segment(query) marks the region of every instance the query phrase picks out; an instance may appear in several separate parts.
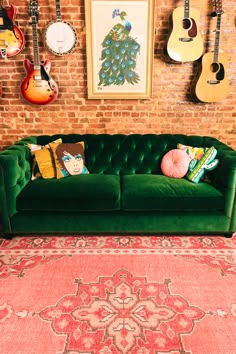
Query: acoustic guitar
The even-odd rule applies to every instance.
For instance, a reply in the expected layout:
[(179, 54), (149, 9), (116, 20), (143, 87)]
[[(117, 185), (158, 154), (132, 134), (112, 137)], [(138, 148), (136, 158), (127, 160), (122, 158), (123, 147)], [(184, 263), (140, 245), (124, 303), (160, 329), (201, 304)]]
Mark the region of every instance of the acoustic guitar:
[(25, 40), (23, 34), (19, 28), (13, 23), (14, 19), (15, 19), (16, 11), (13, 5), (6, 9), (3, 5), (3, 0), (0, 0), (0, 57), (5, 58), (14, 56), (18, 54), (23, 49), (25, 44)]
[(69, 22), (63, 21), (61, 15), (60, 0), (56, 0), (56, 17), (57, 17), (56, 21), (52, 21), (47, 27), (45, 33), (45, 40), (47, 48), (55, 55), (62, 56), (71, 53), (75, 48), (77, 44), (77, 34), (75, 30)]
[(31, 21), (33, 37), (34, 56), (34, 60), (32, 64), (27, 58), (24, 62), (24, 65), (27, 75), (23, 82), (21, 86), (21, 91), (24, 98), (30, 103), (40, 105), (45, 105), (50, 103), (54, 101), (58, 94), (58, 89), (57, 85), (53, 79), (49, 75), (51, 64), (49, 60), (40, 63), (39, 58), (38, 41), (37, 30), (37, 26), (39, 14), (38, 7), (38, 1), (34, 0), (30, 0), (29, 14), (31, 17)]
[(195, 90), (195, 94), (198, 99), (203, 102), (215, 102), (219, 101), (223, 99), (228, 95), (229, 91), (229, 81), (226, 74), (226, 70), (228, 65), (228, 60), (227, 55), (219, 51), (221, 21), (222, 14), (223, 14), (221, 1), (216, 1), (215, 6), (216, 10), (212, 14), (213, 17), (217, 17), (217, 23), (215, 32), (215, 36), (214, 51), (205, 53), (202, 58), (201, 63), (201, 68), (199, 77), (196, 84)]
[(190, 7), (190, 0), (184, 0), (184, 6), (178, 7), (175, 9), (170, 17), (170, 33), (165, 50), (167, 54), (173, 61), (180, 62), (184, 62), (195, 61), (202, 55), (203, 51), (203, 41), (200, 33), (198, 29), (198, 25), (200, 18), (200, 13), (197, 9)]

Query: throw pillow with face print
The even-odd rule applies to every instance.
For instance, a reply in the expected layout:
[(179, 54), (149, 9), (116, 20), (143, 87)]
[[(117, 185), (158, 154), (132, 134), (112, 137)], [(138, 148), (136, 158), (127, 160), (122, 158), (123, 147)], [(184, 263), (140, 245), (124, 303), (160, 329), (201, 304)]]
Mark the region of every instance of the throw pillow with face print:
[(61, 178), (69, 176), (77, 175), (82, 174), (88, 174), (89, 172), (85, 164), (84, 146), (84, 142), (79, 142), (74, 144), (72, 143), (50, 144), (50, 147), (52, 151), (55, 163), (56, 169), (56, 178)]

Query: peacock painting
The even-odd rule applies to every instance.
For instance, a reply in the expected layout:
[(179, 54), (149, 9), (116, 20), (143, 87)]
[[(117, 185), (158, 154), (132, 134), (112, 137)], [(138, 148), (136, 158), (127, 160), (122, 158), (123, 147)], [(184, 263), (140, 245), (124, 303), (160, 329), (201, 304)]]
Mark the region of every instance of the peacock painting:
[(119, 17), (121, 21), (113, 26), (102, 42), (102, 50), (100, 59), (102, 62), (99, 74), (99, 86), (122, 85), (126, 83), (134, 85), (140, 80), (139, 75), (135, 72), (137, 55), (140, 51), (140, 44), (133, 38), (130, 35), (132, 27), (130, 22), (126, 19), (127, 13), (118, 9), (115, 9), (112, 14), (112, 19)]

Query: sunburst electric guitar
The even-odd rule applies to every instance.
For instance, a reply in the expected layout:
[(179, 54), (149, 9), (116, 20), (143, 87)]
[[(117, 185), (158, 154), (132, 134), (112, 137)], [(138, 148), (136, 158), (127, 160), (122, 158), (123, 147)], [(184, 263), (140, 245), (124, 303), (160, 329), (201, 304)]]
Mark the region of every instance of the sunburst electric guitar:
[(166, 50), (167, 54), (173, 61), (180, 62), (184, 62), (195, 61), (202, 55), (203, 51), (203, 41), (200, 33), (198, 28), (198, 24), (200, 20), (200, 13), (197, 9), (190, 7), (190, 0), (184, 0), (184, 6), (178, 7), (174, 10), (170, 18), (170, 34), (167, 43)]
[(221, 21), (221, 17), (223, 13), (222, 8), (221, 1), (216, 1), (216, 11), (211, 15), (217, 17), (217, 24), (215, 32), (215, 36), (214, 51), (205, 53), (202, 58), (200, 75), (196, 83), (195, 94), (198, 99), (203, 102), (215, 102), (219, 101), (223, 99), (228, 95), (229, 91), (229, 81), (226, 74), (226, 70), (228, 65), (228, 60), (226, 54), (219, 52), (220, 33)]
[(25, 44), (25, 40), (23, 34), (19, 28), (13, 23), (14, 19), (15, 19), (16, 11), (13, 5), (10, 5), (7, 9), (3, 6), (3, 2), (4, 1), (0, 0), (0, 57), (5, 58), (14, 56), (18, 54), (23, 49)]
[(51, 64), (49, 60), (47, 60), (40, 64), (39, 57), (38, 41), (37, 30), (37, 26), (39, 14), (38, 7), (38, 1), (34, 0), (31, 0), (30, 3), (29, 15), (31, 16), (31, 21), (33, 36), (34, 60), (32, 64), (27, 58), (24, 62), (24, 65), (27, 75), (23, 82), (21, 86), (21, 91), (24, 98), (30, 103), (40, 105), (45, 105), (50, 103), (54, 101), (58, 94), (58, 89), (57, 85), (53, 79), (49, 75)]

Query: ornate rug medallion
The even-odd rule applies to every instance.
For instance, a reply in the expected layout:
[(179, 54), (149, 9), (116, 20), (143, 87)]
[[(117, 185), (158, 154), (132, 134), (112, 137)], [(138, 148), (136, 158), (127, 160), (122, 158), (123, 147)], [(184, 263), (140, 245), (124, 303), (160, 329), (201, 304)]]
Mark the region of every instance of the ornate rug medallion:
[(170, 293), (169, 286), (170, 280), (166, 280), (165, 283), (149, 283), (147, 278), (138, 277), (123, 269), (121, 269), (111, 277), (101, 277), (97, 283), (85, 284), (78, 279), (78, 292), (74, 295), (65, 296), (54, 306), (47, 308), (39, 313), (41, 318), (51, 322), (53, 330), (58, 334), (68, 334), (66, 353), (80, 349), (79, 353), (119, 353), (123, 354), (132, 353), (154, 353), (164, 350), (181, 350), (181, 334), (192, 332), (196, 322), (202, 319), (205, 315), (204, 311), (195, 306), (189, 304), (184, 297)]

